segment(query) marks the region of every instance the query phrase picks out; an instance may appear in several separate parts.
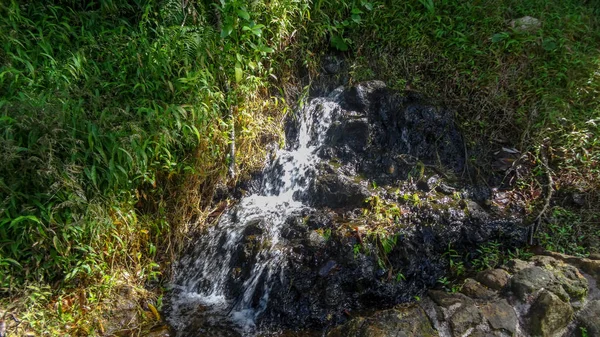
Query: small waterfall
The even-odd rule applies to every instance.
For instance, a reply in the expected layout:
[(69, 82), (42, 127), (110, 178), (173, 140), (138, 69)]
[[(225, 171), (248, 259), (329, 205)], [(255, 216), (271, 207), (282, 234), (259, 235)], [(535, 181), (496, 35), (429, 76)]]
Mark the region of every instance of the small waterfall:
[[(174, 296), (171, 304), (170, 323), (176, 328), (185, 326), (189, 312), (200, 306), (207, 309), (212, 317), (218, 316), (234, 323), (240, 329), (248, 333), (254, 329), (256, 319), (268, 305), (271, 281), (284, 269), (286, 245), (280, 233), (288, 216), (298, 213), (308, 206), (298, 199), (308, 188), (315, 167), (320, 161), (317, 152), (324, 143), (327, 131), (339, 107), (336, 102), (341, 90), (337, 90), (327, 98), (314, 98), (298, 114), (298, 138), (294, 145), (278, 151), (272, 163), (264, 170), (261, 186), (258, 192), (242, 198), (240, 202), (225, 213), (217, 224), (202, 236), (193, 252), (179, 261), (173, 287)], [(244, 250), (253, 250), (252, 254), (244, 254)], [(235, 266), (244, 265), (247, 270)]]

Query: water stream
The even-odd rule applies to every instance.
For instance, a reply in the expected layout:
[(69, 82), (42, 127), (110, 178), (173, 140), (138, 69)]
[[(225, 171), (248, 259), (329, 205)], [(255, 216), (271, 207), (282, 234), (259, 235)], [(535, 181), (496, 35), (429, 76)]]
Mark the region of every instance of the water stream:
[[(255, 328), (255, 322), (268, 305), (271, 281), (284, 269), (286, 244), (281, 235), (281, 230), (287, 218), (307, 207), (299, 198), (308, 188), (311, 179), (320, 160), (317, 153), (325, 141), (326, 133), (339, 106), (336, 101), (339, 90), (327, 98), (314, 98), (298, 114), (298, 139), (277, 152), (274, 160), (264, 171), (260, 187), (257, 192), (242, 198), (239, 203), (224, 213), (217, 224), (201, 237), (192, 254), (188, 254), (178, 262), (171, 303), (170, 323), (178, 330), (185, 328), (190, 319), (189, 315), (198, 315), (197, 308), (202, 307), (208, 314), (209, 319), (232, 322), (238, 329), (249, 335)], [(239, 264), (249, 266), (248, 270), (240, 270)], [(236, 284), (232, 284), (232, 275), (237, 275)], [(253, 253), (245, 254), (251, 249)]]

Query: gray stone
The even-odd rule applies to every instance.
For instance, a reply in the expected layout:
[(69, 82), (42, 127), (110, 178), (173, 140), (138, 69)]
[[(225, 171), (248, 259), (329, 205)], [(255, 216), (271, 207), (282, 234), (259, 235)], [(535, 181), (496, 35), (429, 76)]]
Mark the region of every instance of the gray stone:
[(554, 279), (553, 275), (545, 269), (536, 266), (527, 268), (524, 269), (515, 274), (511, 280), (511, 288), (516, 295), (523, 301), (527, 301), (529, 296), (538, 290), (548, 287)]
[(536, 256), (531, 260), (538, 266), (540, 266), (549, 271), (553, 274), (555, 279), (554, 284), (550, 285), (548, 288), (565, 301), (577, 301), (581, 300), (586, 296), (588, 289), (588, 280), (581, 274), (577, 268), (562, 261), (549, 256)]
[(504, 288), (508, 283), (510, 279), (510, 275), (507, 271), (500, 269), (491, 269), (493, 270), (488, 270), (477, 273), (476, 280), (482, 284), (492, 289), (496, 290), (500, 290)]
[(539, 19), (533, 17), (527, 16), (526, 16), (511, 21), (510, 26), (516, 30), (516, 31), (523, 32), (534, 32), (540, 28), (541, 27), (541, 23)]
[(546, 290), (542, 290), (530, 309), (529, 314), (531, 321), (531, 330), (534, 336), (550, 337), (554, 336), (568, 325), (573, 315), (573, 309), (569, 304), (564, 302), (557, 296), (551, 292)]
[(505, 299), (495, 301), (486, 303), (480, 307), (481, 312), (488, 321), (491, 327), (495, 330), (502, 330), (509, 333), (513, 337), (517, 331), (518, 319), (514, 309)]
[(472, 332), (469, 336), (470, 337), (500, 337), (501, 335), (501, 334), (494, 332), (489, 332), (477, 329), (476, 330)]
[(584, 328), (587, 330), (588, 336), (600, 336), (600, 300), (594, 300), (589, 303), (585, 308), (578, 313), (577, 321), (579, 326)]
[(480, 324), (483, 322), (483, 317), (481, 313), (477, 307), (473, 305), (468, 305), (460, 308), (454, 313), (450, 319), (450, 325), (454, 336), (462, 336), (467, 330)]

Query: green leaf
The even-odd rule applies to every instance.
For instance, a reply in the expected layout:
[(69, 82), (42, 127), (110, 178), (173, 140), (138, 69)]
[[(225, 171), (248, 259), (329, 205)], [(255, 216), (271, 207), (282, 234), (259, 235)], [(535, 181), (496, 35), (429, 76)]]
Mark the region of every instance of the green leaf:
[(238, 16), (246, 20), (250, 20), (250, 16), (248, 12), (245, 11), (240, 9), (241, 10), (237, 10), (237, 12)]
[(235, 66), (235, 77), (236, 83), (240, 83), (242, 80), (242, 76), (243, 74), (241, 66), (241, 65), (238, 61)]
[(373, 7), (373, 4), (369, 2), (364, 2), (363, 4), (366, 9), (370, 11), (372, 11)]
[(556, 39), (550, 38), (546, 39), (544, 39), (542, 45), (543, 49), (547, 51), (553, 51), (557, 49), (558, 45), (555, 40)]
[(503, 40), (504, 40), (509, 37), (509, 34), (502, 32), (503, 33), (498, 33), (493, 35), (492, 38), (492, 42), (495, 43), (499, 42)]
[(12, 227), (17, 225), (22, 222), (27, 220), (32, 221), (37, 223), (41, 223), (41, 222), (37, 217), (32, 215), (27, 215), (29, 216), (20, 216), (16, 218), (11, 221), (10, 225), (11, 229)]
[(0, 264), (4, 264), (2, 263), (6, 262), (10, 263), (20, 268), (21, 269), (23, 268), (22, 265), (15, 260), (10, 258), (3, 258), (1, 259), (0, 260)]
[(347, 51), (349, 47), (342, 37), (336, 34), (337, 35), (332, 35), (330, 42), (333, 47), (341, 51)]
[(361, 20), (361, 16), (357, 14), (353, 14), (351, 17), (354, 22), (358, 24), (360, 24)]
[(252, 33), (257, 36), (260, 37), (262, 34), (262, 29), (254, 27), (252, 30)]
[(57, 236), (54, 236), (52, 242), (53, 240), (53, 244), (56, 250), (61, 254), (62, 254), (60, 243), (60, 242)]
[(230, 23), (226, 23), (223, 27), (221, 33), (221, 38), (224, 38), (230, 35), (233, 30), (233, 25)]
[(274, 51), (274, 49), (263, 45), (259, 47), (258, 50), (262, 52), (269, 53), (275, 52)]

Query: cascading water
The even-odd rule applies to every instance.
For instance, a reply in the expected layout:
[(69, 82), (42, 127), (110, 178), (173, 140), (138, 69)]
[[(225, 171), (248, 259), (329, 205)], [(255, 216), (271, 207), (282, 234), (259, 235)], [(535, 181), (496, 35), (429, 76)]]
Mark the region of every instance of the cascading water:
[[(277, 333), (323, 333), (361, 312), (388, 308), (424, 295), (447, 271), (447, 246), (471, 252), (475, 245), (489, 239), (500, 240), (508, 246), (518, 246), (523, 242), (525, 227), (519, 226), (519, 217), (507, 219), (504, 213), (489, 214), (470, 197), (458, 201), (449, 195), (472, 196), (487, 205), (486, 189), (439, 177), (444, 171), (455, 177), (462, 175), (465, 161), (464, 145), (448, 111), (423, 103), (420, 99), (400, 96), (389, 90), (378, 80), (336, 90), (329, 97), (312, 99), (299, 111), (288, 148), (279, 151), (256, 183), (258, 187), (223, 214), (218, 223), (199, 238), (195, 245), (175, 265), (175, 275), (172, 288), (165, 301), (165, 315), (179, 336), (242, 336)], [(398, 208), (401, 214), (384, 220), (383, 226), (389, 230), (385, 262), (380, 258), (383, 242), (373, 245), (373, 230), (383, 228), (380, 221), (374, 224), (364, 217), (365, 200), (373, 195)], [(418, 167), (417, 161), (422, 162), (419, 180), (408, 179)], [(404, 196), (416, 196), (424, 202), (410, 202)], [(431, 172), (422, 167), (436, 167)]]
[[(265, 169), (259, 191), (244, 198), (221, 217), (220, 221), (203, 236), (193, 252), (179, 261), (173, 289), (175, 295), (171, 302), (170, 322), (176, 329), (183, 328), (188, 320), (185, 315), (199, 306), (207, 309), (211, 317), (232, 322), (248, 334), (254, 329), (256, 319), (268, 305), (271, 281), (284, 267), (285, 240), (281, 236), (281, 229), (288, 217), (308, 206), (298, 199), (308, 188), (315, 166), (320, 160), (316, 154), (325, 141), (326, 133), (339, 106), (335, 101), (341, 90), (337, 90), (327, 98), (313, 98), (300, 112), (298, 119), (299, 126), (297, 143), (278, 151), (273, 162)], [(240, 249), (255, 249), (253, 256), (245, 256), (249, 272), (236, 267), (240, 262)], [(232, 275), (243, 274), (236, 278), (238, 284), (231, 284)]]

